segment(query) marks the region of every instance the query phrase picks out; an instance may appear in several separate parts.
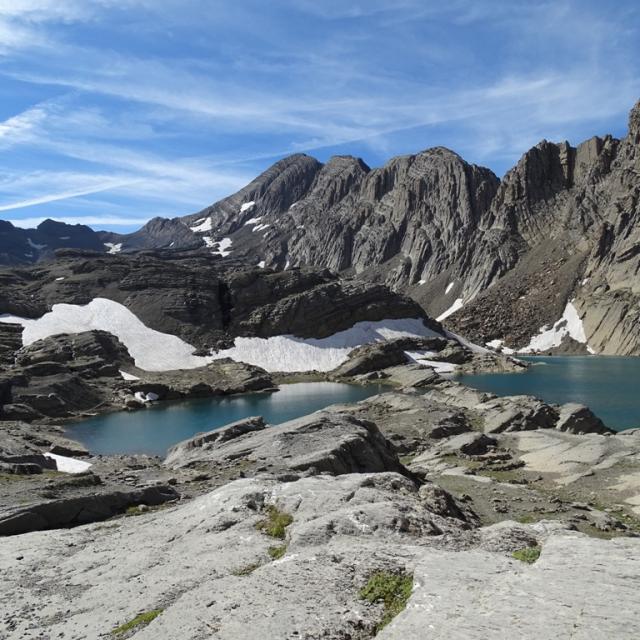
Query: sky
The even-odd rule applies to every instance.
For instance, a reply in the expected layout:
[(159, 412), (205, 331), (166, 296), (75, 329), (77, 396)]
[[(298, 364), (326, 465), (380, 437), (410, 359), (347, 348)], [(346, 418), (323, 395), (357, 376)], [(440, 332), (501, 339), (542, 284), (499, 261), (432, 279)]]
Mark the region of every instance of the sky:
[(392, 157), (442, 145), (502, 176), (526, 150), (543, 139), (576, 143), (597, 134), (626, 135), (627, 113), (640, 96), (640, 6), (636, 0), (267, 0), (0, 0), (0, 218), (28, 228), (47, 218), (123, 232), (133, 230), (154, 216), (172, 217), (192, 213), (238, 190), (279, 158), (302, 151), (324, 161), (334, 154), (357, 155), (375, 168)]

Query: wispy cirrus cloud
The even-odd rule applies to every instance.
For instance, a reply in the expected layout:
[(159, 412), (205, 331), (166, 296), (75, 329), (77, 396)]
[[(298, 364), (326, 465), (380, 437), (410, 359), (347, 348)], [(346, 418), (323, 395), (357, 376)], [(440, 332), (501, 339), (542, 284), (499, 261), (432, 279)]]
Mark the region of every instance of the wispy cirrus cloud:
[[(238, 188), (275, 158), (293, 151), (311, 151), (323, 158), (333, 152), (363, 154), (372, 166), (393, 154), (412, 152), (437, 144), (449, 146), (471, 160), (487, 164), (500, 173), (542, 137), (579, 140), (592, 133), (623, 132), (625, 114), (640, 93), (640, 73), (637, 69), (639, 10), (631, 0), (623, 0), (608, 10), (595, 0), (516, 3), (453, 0), (445, 6), (411, 0), (331, 1), (275, 0), (267, 5), (256, 0), (220, 4), (214, 12), (205, 0), (58, 0), (0, 0), (0, 72), (16, 91), (0, 108), (0, 169), (14, 176), (0, 186), (0, 211), (18, 205), (55, 211), (66, 198), (69, 209), (79, 204), (105, 211), (125, 206), (150, 216), (159, 211), (180, 214), (204, 205)], [(74, 183), (56, 186), (55, 175), (63, 166)], [(34, 179), (20, 182), (21, 174)]]

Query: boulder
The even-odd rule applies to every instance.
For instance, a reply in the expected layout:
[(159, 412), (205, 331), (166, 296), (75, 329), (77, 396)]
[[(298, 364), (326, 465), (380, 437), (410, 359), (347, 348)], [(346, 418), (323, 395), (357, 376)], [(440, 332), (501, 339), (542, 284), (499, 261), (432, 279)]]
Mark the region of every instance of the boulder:
[(230, 424), (215, 430), (197, 434), (192, 438), (179, 443), (168, 450), (165, 462), (166, 466), (183, 466), (185, 461), (196, 455), (199, 459), (207, 450), (246, 434), (263, 429), (267, 426), (262, 417), (250, 417)]
[(567, 403), (560, 406), (560, 412), (558, 420), (556, 423), (556, 429), (567, 432), (579, 434), (592, 433), (614, 433), (614, 431), (606, 427), (602, 421), (587, 407), (583, 405), (575, 403)]
[(171, 468), (210, 465), (214, 466), (224, 463), (244, 461), (261, 471), (278, 472), (286, 471), (334, 474), (393, 471), (410, 475), (400, 463), (393, 449), (374, 423), (346, 414), (321, 411), (273, 427), (265, 428), (260, 418), (256, 418), (230, 425), (218, 439), (216, 432), (176, 445), (170, 452), (164, 463)]

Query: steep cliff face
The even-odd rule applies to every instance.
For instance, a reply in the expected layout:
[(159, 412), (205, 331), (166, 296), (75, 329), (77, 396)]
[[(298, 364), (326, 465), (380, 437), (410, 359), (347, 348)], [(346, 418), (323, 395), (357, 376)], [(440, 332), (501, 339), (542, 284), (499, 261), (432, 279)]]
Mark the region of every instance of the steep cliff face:
[(572, 302), (582, 322), (587, 346), (596, 353), (640, 355), (640, 278), (640, 106), (639, 102), (631, 112), (628, 136), (621, 140), (594, 137), (573, 149), (565, 143), (555, 145), (544, 142), (527, 153), (513, 170), (506, 175), (491, 208), (494, 223), (509, 230), (509, 235), (520, 243), (517, 266), (449, 321), (454, 327), (480, 341), (503, 340), (504, 345), (514, 348), (526, 346), (526, 336), (534, 336), (543, 325), (550, 326), (559, 319), (567, 303)]

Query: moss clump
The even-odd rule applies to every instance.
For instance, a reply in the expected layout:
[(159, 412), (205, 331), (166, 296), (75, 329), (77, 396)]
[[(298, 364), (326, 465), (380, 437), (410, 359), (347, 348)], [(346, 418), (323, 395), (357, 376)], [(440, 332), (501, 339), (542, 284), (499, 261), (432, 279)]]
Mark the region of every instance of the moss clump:
[(284, 539), (286, 534), (286, 528), (294, 521), (291, 515), (285, 512), (281, 511), (276, 507), (272, 505), (268, 507), (267, 513), (267, 517), (256, 524), (257, 529), (272, 537), (280, 539)]
[(130, 621), (118, 627), (110, 633), (114, 636), (121, 635), (131, 630), (140, 628), (149, 624), (162, 613), (163, 609), (155, 609), (150, 611), (142, 613), (137, 616)]
[(541, 552), (541, 548), (537, 546), (529, 547), (518, 550), (512, 553), (512, 556), (516, 559), (526, 563), (531, 564), (538, 560)]
[(272, 546), (267, 549), (268, 553), (272, 560), (276, 560), (281, 558), (285, 555), (287, 548), (287, 544), (277, 546)]
[(359, 592), (360, 598), (372, 603), (380, 602), (384, 603), (384, 613), (382, 619), (376, 627), (376, 633), (384, 627), (405, 608), (412, 591), (413, 583), (413, 575), (402, 573), (379, 572), (372, 575), (365, 586)]

